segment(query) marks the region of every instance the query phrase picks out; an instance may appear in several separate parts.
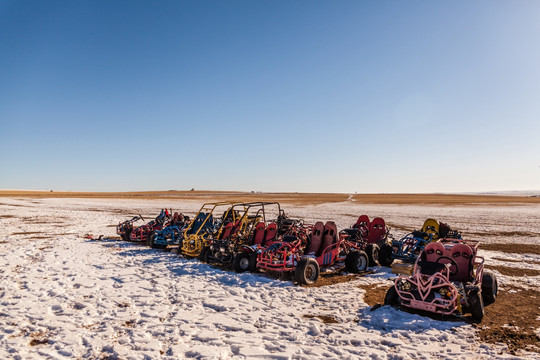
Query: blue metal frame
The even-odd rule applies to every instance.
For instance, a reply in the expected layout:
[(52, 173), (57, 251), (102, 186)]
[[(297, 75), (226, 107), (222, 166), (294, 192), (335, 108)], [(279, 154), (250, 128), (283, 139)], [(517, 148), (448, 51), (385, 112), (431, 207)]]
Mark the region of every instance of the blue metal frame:
[(431, 242), (431, 233), (428, 239), (413, 236), (413, 233), (409, 233), (402, 238), (398, 240), (392, 240), (391, 244), (392, 248), (392, 258), (401, 260), (405, 262), (409, 262), (411, 263), (415, 262), (417, 258), (427, 244)]
[(184, 230), (185, 226), (181, 227), (175, 225), (173, 226), (168, 226), (162, 229), (163, 230), (156, 231), (154, 240), (154, 244), (165, 247), (171, 245), (180, 245), (183, 239), (184, 235)]

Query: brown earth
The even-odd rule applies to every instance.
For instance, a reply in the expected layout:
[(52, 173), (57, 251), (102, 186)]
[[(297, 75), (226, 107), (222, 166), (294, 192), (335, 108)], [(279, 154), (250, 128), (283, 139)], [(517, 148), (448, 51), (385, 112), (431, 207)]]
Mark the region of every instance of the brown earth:
[(511, 253), (526, 254), (524, 253), (540, 255), (540, 245), (532, 244), (526, 244), (504, 243), (484, 243), (484, 241), (481, 245), (481, 249), (485, 250), (494, 251), (498, 251), (502, 252)]
[(330, 315), (307, 315), (307, 314), (302, 317), (310, 319), (315, 318), (317, 318), (326, 324), (332, 324), (339, 323), (339, 321), (334, 317)]
[[(138, 192), (73, 192), (29, 191), (0, 190), (0, 197), (33, 198), (109, 198), (142, 199), (154, 200), (159, 199), (179, 199), (209, 201), (232, 201), (236, 202), (245, 201), (274, 201), (304, 205), (333, 202), (341, 202), (349, 200), (349, 194), (321, 193), (268, 193), (252, 192), (216, 191), (160, 191)], [(520, 196), (470, 195), (439, 194), (353, 194), (350, 198), (358, 203), (371, 204), (417, 204), (464, 205), (476, 205), (483, 204), (496, 205), (529, 204), (540, 204), (540, 197)]]
[(521, 277), (526, 276), (531, 277), (540, 275), (540, 270), (530, 269), (518, 268), (514, 267), (500, 266), (492, 266), (486, 265), (486, 269), (490, 270), (491, 269), (496, 270), (501, 274), (506, 276)]

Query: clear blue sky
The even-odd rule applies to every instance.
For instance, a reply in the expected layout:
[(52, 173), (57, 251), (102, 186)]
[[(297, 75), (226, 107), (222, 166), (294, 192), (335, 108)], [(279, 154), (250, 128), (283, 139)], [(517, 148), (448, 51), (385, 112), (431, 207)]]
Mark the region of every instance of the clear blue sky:
[(111, 191), (189, 189), (324, 192), (410, 192), (525, 190), (540, 190), (540, 2), (536, 1), (166, 1), (0, 1), (0, 188)]

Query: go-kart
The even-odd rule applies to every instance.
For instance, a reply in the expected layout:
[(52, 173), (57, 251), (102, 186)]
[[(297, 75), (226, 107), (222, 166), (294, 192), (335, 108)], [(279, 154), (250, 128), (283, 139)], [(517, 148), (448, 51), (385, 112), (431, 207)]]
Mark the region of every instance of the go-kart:
[(257, 256), (257, 268), (265, 271), (286, 272), (294, 273), (294, 278), (298, 283), (306, 285), (315, 283), (319, 277), (321, 268), (344, 267), (350, 272), (359, 273), (366, 270), (368, 266), (368, 258), (365, 252), (358, 248), (357, 244), (348, 240), (342, 236), (338, 236), (336, 224), (329, 220), (326, 224), (318, 222), (313, 225), (309, 234), (305, 240), (296, 236), (285, 236), (279, 241), (272, 243)]
[(154, 232), (154, 231), (162, 229), (165, 223), (170, 219), (170, 215), (168, 209), (162, 209), (159, 215), (153, 220), (144, 225), (138, 227), (132, 230), (129, 236), (129, 241), (136, 242), (141, 242), (148, 243), (148, 239)]
[[(235, 222), (239, 219), (239, 215), (232, 210), (234, 203), (228, 202), (213, 202), (206, 203), (202, 206), (192, 222), (185, 229), (183, 238), (181, 242), (180, 253), (186, 257), (191, 258), (196, 257), (201, 258), (202, 249), (207, 245), (210, 238), (215, 237), (219, 238), (224, 230), (226, 224)], [(224, 210), (223, 215), (219, 218), (215, 219), (214, 214)]]
[(348, 236), (348, 240), (356, 243), (360, 249), (367, 253), (369, 261), (369, 266), (376, 266), (378, 261), (379, 253), (379, 244), (384, 244), (387, 240), (389, 231), (385, 223), (384, 219), (378, 217), (370, 221), (368, 215), (360, 215), (356, 222), (351, 228), (344, 229), (340, 232), (340, 236)]
[(223, 224), (224, 228), (217, 237), (210, 237), (202, 251), (201, 258), (204, 261), (210, 263), (217, 263), (225, 265), (232, 266), (235, 271), (240, 272), (248, 270), (250, 266), (250, 261), (249, 256), (239, 255), (244, 253), (243, 248), (252, 246), (256, 243), (260, 243), (270, 237), (273, 227), (269, 225), (269, 230), (266, 234), (266, 224), (268, 220), (269, 213), (274, 213), (278, 215), (283, 213), (278, 202), (252, 202), (250, 203), (238, 203), (233, 206), (229, 213), (234, 213), (237, 217), (236, 221)]
[(132, 217), (134, 218), (119, 223), (116, 227), (116, 232), (122, 239), (126, 241), (130, 241), (130, 235), (133, 230), (133, 223), (139, 220), (143, 220), (144, 222), (144, 218), (139, 214), (138, 216)]
[(470, 313), (475, 321), (481, 321), (484, 315), (484, 304), (491, 304), (496, 300), (498, 289), (497, 279), (494, 273), (484, 271), (484, 259), (477, 254), (478, 248), (478, 241), (452, 240), (444, 239), (437, 242), (428, 243), (414, 265), (413, 275), (409, 277), (400, 276), (395, 279), (394, 284), (387, 292), (384, 300), (385, 305), (400, 306), (445, 315)]
[(397, 240), (393, 239), (389, 242), (386, 242), (380, 246), (378, 261), (383, 266), (391, 266), (395, 259), (408, 263), (414, 263), (427, 244), (440, 238), (457, 239), (461, 239), (461, 233), (451, 229), (448, 225), (430, 218), (427, 218), (419, 231), (414, 231)]
[(155, 231), (148, 239), (148, 244), (151, 248), (170, 249), (179, 247), (182, 240), (184, 231), (190, 223), (190, 220), (188, 216), (185, 216), (181, 213), (175, 212), (173, 216), (169, 222), (160, 230)]

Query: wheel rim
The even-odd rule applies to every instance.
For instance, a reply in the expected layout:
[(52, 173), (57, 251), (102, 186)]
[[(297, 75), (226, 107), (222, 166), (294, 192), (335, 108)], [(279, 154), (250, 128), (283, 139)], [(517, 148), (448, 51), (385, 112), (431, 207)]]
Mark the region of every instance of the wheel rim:
[(239, 263), (239, 267), (244, 270), (248, 268), (249, 266), (249, 259), (245, 257), (244, 257), (240, 259)]
[(363, 271), (367, 266), (366, 259), (362, 256), (360, 256), (357, 261), (357, 268), (359, 271)]
[(316, 270), (314, 265), (312, 264), (308, 264), (306, 267), (305, 272), (305, 276), (308, 281), (314, 281), (316, 277)]

